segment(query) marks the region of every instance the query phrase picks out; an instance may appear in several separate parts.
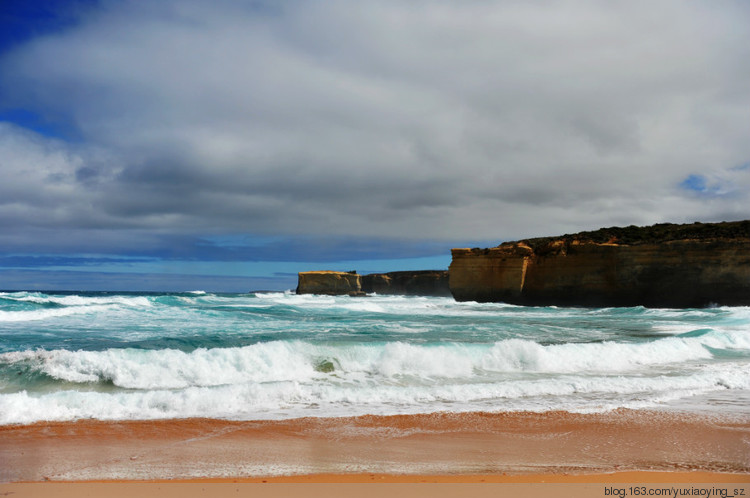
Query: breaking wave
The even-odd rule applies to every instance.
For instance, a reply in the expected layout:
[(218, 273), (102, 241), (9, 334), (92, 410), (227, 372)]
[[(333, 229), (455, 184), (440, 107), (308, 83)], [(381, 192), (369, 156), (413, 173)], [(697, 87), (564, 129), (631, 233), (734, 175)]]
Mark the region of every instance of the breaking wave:
[(750, 392), (750, 308), (688, 310), (528, 308), (494, 304), (456, 303), (449, 299), (382, 296), (360, 299), (275, 293), (232, 295), (193, 292), (169, 295), (50, 295), (39, 293), (0, 293), (0, 424), (84, 418), (119, 419), (205, 417), (245, 419), (464, 411), (552, 410), (591, 411), (659, 406), (668, 401), (701, 395)]

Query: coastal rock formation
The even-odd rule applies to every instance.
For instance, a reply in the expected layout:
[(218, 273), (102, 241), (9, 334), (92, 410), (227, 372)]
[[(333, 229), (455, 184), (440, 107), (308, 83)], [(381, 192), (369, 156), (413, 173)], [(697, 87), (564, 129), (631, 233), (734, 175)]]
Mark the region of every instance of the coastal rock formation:
[(356, 296), (371, 293), (401, 295), (450, 296), (447, 271), (427, 270), (423, 271), (404, 271), (364, 275), (360, 275), (355, 272), (317, 271), (299, 273), (296, 293), (301, 294), (350, 295)]
[(439, 296), (451, 296), (448, 281), (448, 272), (437, 270), (426, 270), (422, 271), (401, 271), (366, 275), (362, 275), (362, 290), (367, 293), (406, 295)]
[(500, 302), (527, 305), (634, 306), (663, 307), (701, 307), (711, 305), (750, 305), (750, 221), (725, 223), (678, 225), (664, 224), (647, 227), (617, 227), (557, 237), (539, 238), (506, 243), (487, 249), (453, 249), (449, 275), (449, 287), (455, 299), (461, 301)]
[(337, 295), (364, 295), (361, 286), (361, 276), (354, 272), (320, 271), (311, 271), (298, 273), (298, 285), (296, 291), (297, 294), (314, 294)]

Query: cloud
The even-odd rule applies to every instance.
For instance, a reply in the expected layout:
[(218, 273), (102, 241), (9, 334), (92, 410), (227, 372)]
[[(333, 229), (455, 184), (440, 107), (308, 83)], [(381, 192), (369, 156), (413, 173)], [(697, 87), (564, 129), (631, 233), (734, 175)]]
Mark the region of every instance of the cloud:
[(561, 233), (604, 226), (749, 217), (747, 173), (730, 174), (735, 196), (699, 196), (686, 178), (717, 178), (750, 159), (750, 10), (742, 1), (591, 2), (437, 1), (210, 2), (185, 0), (156, 2), (104, 2), (80, 11), (77, 24), (16, 46), (0, 59), (0, 106), (27, 110), (42, 118), (66, 121), (75, 142), (42, 135), (5, 123), (0, 131), (1, 225), (32, 241), (32, 228), (49, 240), (65, 239), (64, 232), (98, 234), (89, 243), (108, 253), (115, 247), (232, 234), (370, 241), (377, 239), (494, 240)]
[(712, 172), (710, 175), (700, 174), (689, 174), (679, 185), (679, 186), (697, 197), (717, 199), (736, 200), (742, 202), (747, 201), (750, 190), (750, 167), (746, 164)]

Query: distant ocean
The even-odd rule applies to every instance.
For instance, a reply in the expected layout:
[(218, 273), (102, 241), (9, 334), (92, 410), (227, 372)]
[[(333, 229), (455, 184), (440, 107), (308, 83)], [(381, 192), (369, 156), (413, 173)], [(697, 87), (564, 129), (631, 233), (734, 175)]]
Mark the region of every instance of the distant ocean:
[(475, 411), (543, 411), (602, 412), (620, 408), (645, 409), (673, 408), (750, 415), (750, 307), (720, 307), (704, 309), (586, 308), (527, 307), (454, 301), (450, 298), (390, 296), (340, 297), (272, 293), (218, 294), (200, 292), (168, 294), (0, 292), (0, 425), (83, 419), (117, 420), (204, 417), (243, 420)]

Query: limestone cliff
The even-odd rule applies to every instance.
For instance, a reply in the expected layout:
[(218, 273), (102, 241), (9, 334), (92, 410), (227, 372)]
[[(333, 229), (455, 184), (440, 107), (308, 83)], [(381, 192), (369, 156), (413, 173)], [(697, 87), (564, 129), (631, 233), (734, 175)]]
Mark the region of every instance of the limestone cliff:
[(362, 290), (368, 293), (406, 295), (441, 296), (451, 296), (448, 281), (448, 271), (427, 270), (423, 271), (402, 271), (362, 275)]
[(338, 295), (363, 295), (361, 287), (361, 276), (354, 272), (318, 271), (311, 271), (298, 273), (298, 285), (296, 291), (297, 294), (315, 294)]
[(448, 271), (427, 270), (425, 271), (404, 271), (364, 275), (360, 275), (354, 272), (316, 271), (298, 273), (297, 294), (357, 295), (362, 295), (369, 293), (404, 295), (449, 296)]
[(679, 225), (664, 224), (647, 227), (611, 228), (577, 234), (510, 242), (490, 249), (453, 249), (449, 274), (449, 285), (454, 298), (461, 301), (503, 302), (526, 305), (643, 306), (656, 307), (698, 307), (710, 305), (750, 305), (750, 221), (727, 223)]

